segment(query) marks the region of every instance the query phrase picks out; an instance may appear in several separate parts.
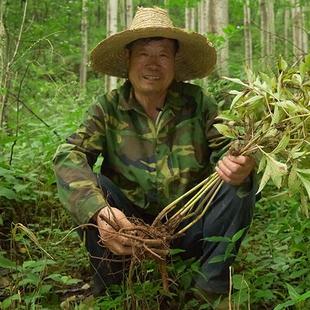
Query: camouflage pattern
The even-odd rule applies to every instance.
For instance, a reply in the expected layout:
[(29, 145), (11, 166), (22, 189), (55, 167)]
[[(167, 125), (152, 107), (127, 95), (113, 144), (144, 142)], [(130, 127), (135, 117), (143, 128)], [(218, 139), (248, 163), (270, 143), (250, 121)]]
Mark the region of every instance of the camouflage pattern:
[(211, 151), (209, 142), (216, 133), (211, 128), (217, 107), (214, 100), (204, 94), (201, 88), (191, 84), (174, 82), (170, 87), (163, 110), (155, 123), (147, 116), (142, 107), (132, 96), (131, 85), (128, 81), (120, 88), (100, 97), (90, 108), (83, 123), (77, 131), (67, 139), (67, 143), (60, 145), (54, 157), (54, 167), (61, 201), (70, 212), (77, 223), (86, 223), (98, 210), (106, 205), (106, 201), (98, 187), (96, 177), (91, 168), (100, 154), (104, 158), (101, 168), (101, 173), (111, 179), (132, 202), (150, 214), (156, 214), (169, 203), (174, 200), (208, 175), (211, 170), (210, 159)]

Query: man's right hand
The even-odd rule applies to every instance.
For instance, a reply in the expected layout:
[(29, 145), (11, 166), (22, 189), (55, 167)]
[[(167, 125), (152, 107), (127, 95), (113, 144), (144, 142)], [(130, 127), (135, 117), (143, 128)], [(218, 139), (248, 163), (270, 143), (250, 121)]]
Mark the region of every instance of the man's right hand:
[[(97, 215), (97, 224), (101, 239), (105, 246), (112, 252), (117, 255), (132, 255), (133, 252), (132, 247), (132, 240), (118, 235), (115, 227), (122, 228), (132, 228), (135, 226), (127, 218), (123, 212), (116, 208), (109, 207), (105, 207), (101, 209)], [(108, 219), (113, 225), (113, 227), (108, 223), (104, 219), (104, 218)]]
[(129, 238), (124, 237), (118, 234), (118, 231), (123, 228), (130, 229), (133, 236), (138, 237), (140, 241), (144, 247), (146, 251), (148, 251), (159, 258), (163, 259), (167, 255), (169, 251), (163, 247), (163, 241), (160, 239), (156, 240), (147, 238), (142, 238), (138, 236), (135, 236), (135, 229), (136, 225), (130, 222), (127, 218), (123, 212), (116, 208), (109, 207), (105, 207), (100, 210), (97, 216), (97, 223), (100, 234), (101, 239), (105, 247), (106, 247), (112, 252), (117, 255), (133, 255), (134, 251), (133, 246), (136, 245), (136, 241), (129, 237)]

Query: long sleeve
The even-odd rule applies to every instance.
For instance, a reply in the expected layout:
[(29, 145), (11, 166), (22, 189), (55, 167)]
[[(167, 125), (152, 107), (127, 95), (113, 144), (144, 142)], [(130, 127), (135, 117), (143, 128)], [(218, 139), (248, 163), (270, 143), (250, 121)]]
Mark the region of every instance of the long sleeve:
[(57, 183), (59, 198), (62, 203), (71, 214), (74, 220), (78, 224), (88, 223), (90, 219), (98, 210), (107, 205), (106, 201), (102, 194), (101, 189), (98, 188), (97, 179), (92, 170), (92, 167), (99, 155), (104, 153), (105, 145), (105, 131), (104, 112), (100, 104), (96, 103), (90, 107), (84, 121), (78, 130), (67, 139), (66, 143), (59, 146), (53, 159), (54, 167)]

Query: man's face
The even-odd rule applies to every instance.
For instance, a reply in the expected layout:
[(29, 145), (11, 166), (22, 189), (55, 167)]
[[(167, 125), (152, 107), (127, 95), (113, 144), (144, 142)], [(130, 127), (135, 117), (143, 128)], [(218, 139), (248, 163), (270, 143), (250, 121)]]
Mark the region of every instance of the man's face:
[(135, 93), (137, 93), (144, 96), (160, 94), (164, 93), (168, 88), (174, 78), (175, 72), (175, 50), (176, 48), (173, 40), (167, 39), (156, 40), (146, 41), (140, 40), (134, 43), (128, 52), (129, 62), (129, 72), (128, 70), (129, 79), (133, 86)]

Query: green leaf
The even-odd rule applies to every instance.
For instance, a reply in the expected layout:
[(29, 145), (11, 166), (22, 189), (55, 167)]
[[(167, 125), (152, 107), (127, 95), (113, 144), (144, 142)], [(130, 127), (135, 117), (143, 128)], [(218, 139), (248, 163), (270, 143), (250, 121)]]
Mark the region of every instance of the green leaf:
[(1, 187), (0, 190), (0, 197), (5, 197), (7, 199), (15, 199), (15, 201), (18, 197), (14, 191), (10, 189), (3, 187)]
[(17, 264), (12, 261), (4, 257), (0, 254), (0, 267), (3, 268), (14, 268), (16, 265)]
[(293, 165), (291, 169), (290, 173), (288, 177), (288, 187), (291, 194), (298, 193), (300, 190), (301, 182), (298, 178), (296, 168), (296, 164), (293, 164)]
[(306, 171), (310, 170), (310, 169), (296, 169), (297, 173), (297, 175), (299, 178), (301, 182), (305, 188), (308, 194), (310, 200), (310, 177), (309, 173), (305, 173), (304, 171)]
[(251, 97), (248, 99), (242, 104), (247, 105), (248, 105), (255, 102), (260, 100), (264, 98), (263, 97), (262, 95), (256, 95), (252, 97)]
[(268, 181), (269, 181), (271, 177), (272, 169), (270, 162), (266, 159), (268, 158), (264, 156), (266, 163), (265, 169), (262, 177), (260, 183), (259, 187), (257, 191), (257, 193), (261, 192), (266, 185)]
[(288, 65), (286, 61), (281, 57), (283, 56), (280, 56), (278, 64), (278, 67), (280, 71), (285, 71), (287, 69)]
[(299, 295), (296, 291), (290, 284), (286, 283), (286, 284), (288, 291), (289, 295), (293, 300), (299, 297)]
[(21, 299), (21, 298), (20, 294), (15, 294), (7, 298), (0, 303), (1, 309), (7, 309), (13, 305), (11, 304), (15, 301), (20, 301)]
[(276, 186), (278, 188), (280, 188), (282, 183), (282, 179), (284, 175), (286, 175), (288, 171), (287, 166), (287, 165), (278, 161), (271, 157), (266, 160), (270, 160), (272, 169), (271, 178), (273, 182)]
[(214, 126), (218, 131), (220, 134), (226, 137), (233, 138), (235, 138), (235, 136), (232, 129), (226, 125), (222, 124), (214, 124)]
[(276, 154), (284, 150), (285, 150), (285, 149), (289, 143), (290, 139), (290, 135), (286, 133), (287, 134), (284, 134), (278, 145), (276, 147), (272, 152), (272, 154)]
[(258, 174), (264, 170), (266, 166), (267, 163), (266, 156), (262, 156), (259, 162), (258, 168), (257, 171)]
[(222, 111), (216, 118), (216, 119), (220, 119), (228, 121), (239, 121), (239, 117), (238, 117), (230, 112), (231, 111)]
[(180, 249), (176, 248), (174, 249), (170, 249), (169, 252), (171, 256), (176, 255), (180, 253), (184, 253), (186, 251), (184, 249)]
[(238, 232), (233, 235), (232, 240), (233, 243), (237, 242), (244, 234), (244, 233), (246, 229), (247, 228), (244, 228), (238, 231)]
[(233, 281), (233, 285), (234, 289), (235, 289), (239, 290), (246, 289), (248, 286), (245, 280), (243, 275), (236, 274), (238, 275), (233, 275), (232, 279)]
[(234, 83), (247, 87), (248, 85), (241, 81), (240, 79), (236, 78), (231, 78), (225, 77), (223, 78)]
[(213, 257), (209, 260), (209, 264), (223, 262), (225, 261), (225, 255), (218, 255), (214, 257)]
[(214, 236), (210, 237), (206, 237), (202, 239), (210, 242), (231, 242), (231, 239), (227, 237), (221, 236)]
[(272, 155), (262, 151), (266, 159), (267, 162), (265, 170), (259, 186), (258, 193), (262, 190), (270, 179), (272, 179), (273, 183), (279, 188), (280, 188), (282, 183), (282, 179), (285, 174), (287, 174), (287, 165), (280, 162), (275, 159)]
[(230, 109), (231, 110), (232, 110), (236, 103), (244, 96), (244, 92), (240, 92), (237, 96), (235, 96), (231, 104)]

